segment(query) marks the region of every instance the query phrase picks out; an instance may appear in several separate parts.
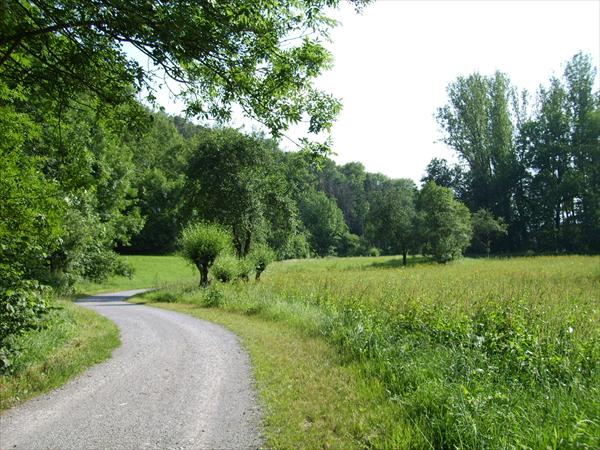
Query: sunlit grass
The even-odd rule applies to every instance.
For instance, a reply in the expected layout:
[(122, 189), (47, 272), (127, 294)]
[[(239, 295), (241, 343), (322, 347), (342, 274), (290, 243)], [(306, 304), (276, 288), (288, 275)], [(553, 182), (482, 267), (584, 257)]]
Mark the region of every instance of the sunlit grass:
[(191, 266), (182, 258), (178, 256), (159, 256), (137, 255), (122, 256), (124, 260), (130, 264), (133, 269), (133, 274), (131, 278), (115, 276), (102, 283), (82, 282), (78, 283), (76, 287), (77, 291), (82, 294), (91, 294), (105, 292), (111, 292), (131, 289), (152, 288), (164, 286), (174, 282), (192, 282), (198, 279), (197, 269)]
[(208, 290), (199, 290), (189, 283), (147, 295), (149, 299), (197, 304), (218, 304), (225, 311), (236, 312), (284, 323), (306, 336), (323, 337), (336, 348), (343, 360), (360, 368), (361, 375), (384, 387), (387, 401), (402, 405), (394, 420), (410, 424), (411, 438), (402, 444), (402, 448), (447, 448), (568, 447), (597, 448), (600, 444), (600, 258), (580, 256), (502, 259), (464, 259), (448, 265), (437, 265), (417, 258), (405, 269), (396, 258), (355, 258), (281, 262), (270, 266), (260, 283), (216, 284)]

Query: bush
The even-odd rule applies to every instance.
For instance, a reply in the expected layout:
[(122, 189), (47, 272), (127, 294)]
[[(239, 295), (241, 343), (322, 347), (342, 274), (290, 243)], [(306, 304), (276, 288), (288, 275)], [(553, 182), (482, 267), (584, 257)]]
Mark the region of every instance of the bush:
[(262, 273), (266, 268), (275, 258), (275, 253), (268, 245), (264, 244), (258, 244), (254, 245), (248, 256), (248, 259), (251, 263), (256, 275), (254, 276), (258, 281)]
[(376, 257), (380, 256), (380, 251), (378, 248), (374, 247), (370, 247), (367, 251), (367, 252), (366, 256)]
[(308, 242), (306, 234), (302, 233), (297, 233), (292, 235), (291, 235), (284, 246), (278, 249), (277, 254), (278, 259), (282, 260), (287, 259), (298, 259), (309, 258), (311, 255), (310, 246)]
[(190, 225), (183, 230), (179, 239), (180, 255), (198, 267), (200, 274), (200, 286), (208, 286), (208, 270), (222, 251), (231, 247), (231, 237), (230, 233), (218, 224), (197, 223)]
[(98, 283), (104, 282), (110, 276), (116, 275), (131, 278), (133, 274), (133, 269), (127, 262), (112, 250), (101, 249), (97, 252), (86, 256), (83, 262), (83, 271), (82, 276), (86, 279)]
[(9, 372), (14, 358), (18, 354), (18, 350), (12, 346), (12, 339), (28, 330), (35, 329), (43, 323), (44, 316), (48, 313), (49, 306), (46, 295), (46, 287), (33, 280), (21, 280), (8, 286), (0, 286), (0, 373)]
[(203, 303), (207, 307), (217, 307), (221, 306), (224, 296), (223, 292), (215, 286), (212, 286), (206, 290)]
[(211, 272), (214, 277), (220, 281), (226, 283), (234, 280), (240, 277), (240, 260), (232, 255), (220, 255), (215, 261), (211, 268)]
[(354, 234), (348, 232), (343, 235), (338, 248), (338, 256), (362, 256), (364, 253), (364, 246), (362, 241), (360, 237)]
[(240, 259), (232, 255), (226, 254), (218, 257), (212, 267), (211, 272), (215, 278), (224, 283), (225, 283), (237, 280), (241, 280), (248, 281), (250, 275), (255, 269), (255, 264), (249, 257)]

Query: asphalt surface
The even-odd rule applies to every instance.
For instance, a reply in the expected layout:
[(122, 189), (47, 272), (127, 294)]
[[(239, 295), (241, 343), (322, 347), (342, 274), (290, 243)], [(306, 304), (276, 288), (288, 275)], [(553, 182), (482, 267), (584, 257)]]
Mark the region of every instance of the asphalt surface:
[(206, 449), (257, 449), (262, 445), (260, 432), (261, 414), (256, 402), (248, 355), (241, 347), (235, 335), (221, 327), (186, 315), (151, 307), (126, 303), (124, 299), (141, 291), (125, 291), (81, 299), (79, 303), (109, 318), (117, 324), (121, 333), (122, 346), (115, 350), (111, 359), (93, 367), (80, 376), (58, 389), (5, 412), (0, 417), (0, 449), (127, 449), (150, 448), (170, 449), (181, 448)]

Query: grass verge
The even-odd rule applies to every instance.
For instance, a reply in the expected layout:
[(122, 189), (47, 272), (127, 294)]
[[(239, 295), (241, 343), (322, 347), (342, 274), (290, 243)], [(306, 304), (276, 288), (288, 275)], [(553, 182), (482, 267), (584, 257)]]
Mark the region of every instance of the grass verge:
[(120, 343), (118, 328), (109, 320), (91, 311), (75, 305), (67, 300), (59, 300), (54, 303), (58, 308), (53, 310), (44, 329), (30, 332), (18, 338), (17, 344), (22, 350), (16, 361), (13, 374), (0, 376), (0, 412), (29, 398), (41, 394), (59, 386), (92, 365), (105, 360)]
[[(180, 312), (223, 325), (239, 336), (242, 344), (249, 352), (265, 417), (264, 429), (267, 447), (276, 449), (361, 448), (404, 448), (409, 439), (414, 440), (411, 429), (404, 423), (395, 420), (399, 405), (389, 401), (382, 386), (376, 382), (367, 382), (361, 375), (359, 368), (353, 364), (346, 364), (341, 360), (337, 351), (318, 336), (311, 336), (282, 322), (276, 322), (253, 315), (246, 315), (215, 308), (204, 308), (197, 305), (174, 303), (147, 303), (153, 306)], [(140, 303), (145, 299), (132, 299)]]

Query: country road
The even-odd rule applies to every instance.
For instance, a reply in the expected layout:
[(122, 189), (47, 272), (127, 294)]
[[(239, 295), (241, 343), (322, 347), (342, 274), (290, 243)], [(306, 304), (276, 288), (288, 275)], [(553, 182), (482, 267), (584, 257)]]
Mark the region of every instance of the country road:
[(255, 449), (261, 446), (260, 424), (261, 418), (254, 391), (248, 355), (241, 347), (235, 335), (221, 327), (189, 316), (161, 309), (127, 303), (122, 300), (141, 291), (124, 291), (81, 299), (78, 303), (109, 318), (117, 324), (121, 333), (122, 346), (115, 350), (111, 359), (93, 367), (61, 388), (7, 411), (0, 416), (0, 448), (4, 450), (16, 448), (28, 449), (136, 449), (140, 448), (245, 449)]

